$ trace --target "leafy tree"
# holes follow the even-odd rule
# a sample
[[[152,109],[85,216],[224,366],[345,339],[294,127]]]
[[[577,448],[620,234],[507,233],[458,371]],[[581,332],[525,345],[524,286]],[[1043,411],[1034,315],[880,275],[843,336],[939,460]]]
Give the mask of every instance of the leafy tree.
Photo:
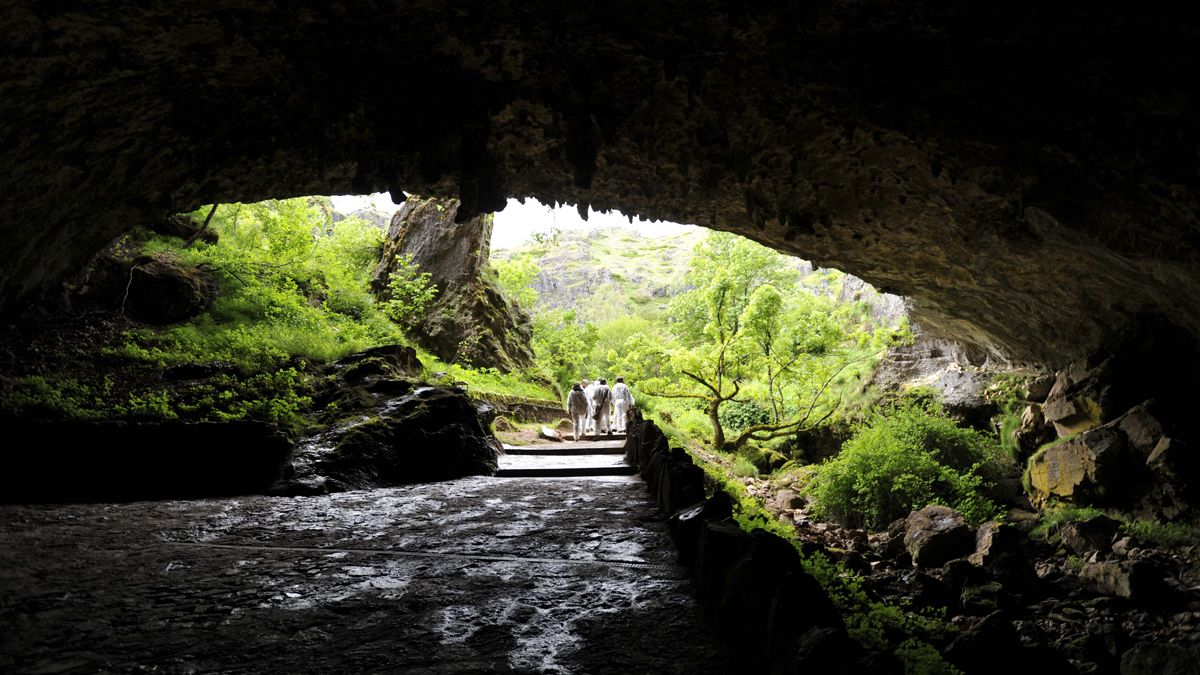
[[[577,323],[575,311],[559,311],[541,314],[533,319],[533,347],[539,364],[548,371],[549,378],[558,385],[562,391],[568,390],[571,384],[585,374],[589,356],[598,342],[598,332],[592,324]]]
[[[696,287],[676,297],[671,306],[672,327],[680,342],[670,353],[668,372],[649,383],[657,396],[703,401],[711,429],[714,448],[732,450],[752,441],[764,441],[793,433],[813,417],[828,388],[832,360],[826,357],[845,338],[834,322],[823,315],[832,313],[832,305],[819,303],[812,295],[795,290],[796,271],[786,264],[786,257],[749,241],[728,234],[714,233],[698,246],[687,278]],[[732,439],[727,438],[720,408],[730,402],[745,404],[757,398],[770,410],[770,419],[746,426]],[[824,381],[811,381],[824,374]],[[758,384],[765,372],[765,384]],[[834,409],[827,405],[826,416]]]
[[[533,308],[538,300],[538,292],[531,286],[540,272],[539,267],[531,258],[523,256],[507,260],[493,260],[489,264],[496,273],[498,283],[501,289],[520,306],[528,310]]]

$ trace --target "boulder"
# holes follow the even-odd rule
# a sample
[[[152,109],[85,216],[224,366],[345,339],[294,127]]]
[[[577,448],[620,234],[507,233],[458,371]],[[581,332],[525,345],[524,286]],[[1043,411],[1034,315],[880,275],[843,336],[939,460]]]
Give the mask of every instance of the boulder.
[[[1040,446],[1053,440],[1056,436],[1054,428],[1047,425],[1040,405],[1031,404],[1023,411],[1020,426],[1013,433],[1013,437],[1023,458],[1033,454]]]
[[[558,442],[562,442],[564,440],[557,430],[551,428],[544,425],[542,425],[539,430],[539,437],[544,439]]]
[[[1054,386],[1056,378],[1053,374],[1045,374],[1032,379],[1028,383],[1025,397],[1027,401],[1036,404],[1043,403],[1047,398],[1052,387]]]
[[[1152,413],[1153,401],[1148,401],[1129,410],[1117,420],[1117,426],[1123,432],[1132,451],[1143,459],[1148,459],[1163,434],[1162,426]]]
[[[1141,604],[1152,603],[1160,598],[1165,587],[1161,571],[1152,563],[1142,560],[1125,560],[1123,561],[1106,561],[1086,563],[1079,572],[1079,577],[1086,587],[1099,594],[1122,598]]]
[[[490,475],[495,472],[500,445],[481,422],[475,407],[463,392],[424,386],[400,397],[380,399],[371,416],[366,418],[360,413],[300,442],[292,458],[292,473],[273,490],[281,494],[302,494],[369,488],[452,479],[470,475]]]
[[[1107,553],[1111,550],[1112,540],[1120,529],[1122,523],[1105,515],[1097,515],[1084,520],[1065,523],[1058,530],[1062,543],[1073,552],[1082,556],[1089,556],[1094,552]]]
[[[1055,497],[1081,504],[1100,505],[1118,505],[1127,503],[1140,486],[1142,478],[1137,462],[1130,452],[1123,433],[1110,424],[1044,448],[1031,458],[1028,469],[1028,482],[1031,488],[1030,498],[1037,504],[1043,504]]]
[[[792,489],[785,488],[775,492],[769,500],[769,506],[778,511],[790,511],[803,508],[807,504],[807,500],[802,496]]]
[[[185,264],[174,257],[166,254],[136,258],[128,272],[129,276],[125,294],[122,301],[122,307],[128,316],[147,324],[164,325],[175,323],[197,316],[208,307],[216,296],[216,284],[207,271],[198,266]]]
[[[915,565],[923,567],[940,567],[950,560],[970,554],[974,543],[973,533],[963,517],[951,508],[939,505],[931,505],[910,513],[905,522],[904,544]]]
[[[1035,584],[1036,575],[1028,551],[1026,534],[1019,528],[1013,525],[992,521],[981,526],[976,533],[976,551],[967,559],[973,564],[983,568],[997,581],[1004,585],[1007,595],[1022,594],[1031,591]]]
[[[978,566],[962,559],[955,559],[945,564],[941,570],[942,583],[948,596],[958,599],[967,587],[987,582],[989,578],[989,574]]]
[[[1059,437],[1064,437],[1094,428],[1103,422],[1104,412],[1100,405],[1095,399],[1083,394],[1069,397],[1048,400],[1043,409],[1044,418],[1047,424],[1053,425]]]
[[[1153,476],[1148,489],[1142,496],[1136,510],[1141,518],[1175,520],[1187,513],[1200,499],[1200,482],[1195,479],[1200,461],[1189,443],[1164,436],[1159,439],[1147,460],[1147,467]]]

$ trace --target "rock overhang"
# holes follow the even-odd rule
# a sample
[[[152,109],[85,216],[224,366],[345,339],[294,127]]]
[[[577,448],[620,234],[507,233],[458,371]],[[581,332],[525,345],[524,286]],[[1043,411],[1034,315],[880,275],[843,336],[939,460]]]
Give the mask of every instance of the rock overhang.
[[[915,317],[927,329],[1021,361],[1059,365],[1099,345],[1110,331],[1150,312],[1200,335],[1200,165],[1197,161],[1197,80],[1181,65],[1198,32],[1188,18],[1168,9],[1047,8],[1035,3],[991,9],[968,3],[782,3],[759,9],[732,2],[621,7],[499,2],[471,11],[447,2],[249,5],[229,0],[202,4],[119,2],[58,14],[24,2],[5,2],[10,46],[0,58],[3,202],[0,206],[0,300],[12,308],[58,281],[127,227],[209,202],[383,190],[460,197],[463,215],[500,208],[508,195],[579,204],[734,231],[913,298]]]

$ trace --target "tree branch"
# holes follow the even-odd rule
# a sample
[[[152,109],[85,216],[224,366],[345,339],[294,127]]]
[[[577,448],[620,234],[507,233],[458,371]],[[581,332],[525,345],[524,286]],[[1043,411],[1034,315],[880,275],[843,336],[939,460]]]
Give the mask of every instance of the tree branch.
[[[713,385],[694,373],[681,369],[680,372],[684,375],[694,380],[713,392],[714,396],[720,398],[721,395],[719,390],[713,387]]]
[[[218,203],[214,202],[204,222],[190,238],[184,243],[184,248],[188,248],[205,232],[214,216],[219,205]]]
[[[643,389],[644,394],[661,398],[681,399],[686,398],[695,399],[708,400],[709,396],[700,394],[685,394],[681,393],[673,394],[664,393],[651,391]]]

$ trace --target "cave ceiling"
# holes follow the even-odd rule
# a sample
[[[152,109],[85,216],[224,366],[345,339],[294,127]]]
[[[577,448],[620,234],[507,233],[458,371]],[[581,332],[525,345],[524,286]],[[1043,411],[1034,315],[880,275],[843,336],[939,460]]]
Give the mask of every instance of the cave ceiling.
[[[853,2],[440,2],[190,1],[57,3],[0,1],[0,191],[0,300],[10,309],[32,302],[128,227],[209,202],[391,190],[462,198],[462,214],[501,209],[507,196],[528,196],[739,232],[778,249],[857,274],[884,290],[909,296],[922,326],[1019,361],[1059,364],[1094,347],[1106,334],[1144,312],[1159,313],[1198,335],[1200,203],[1194,21],[1165,7],[1104,8],[1098,3]]]

